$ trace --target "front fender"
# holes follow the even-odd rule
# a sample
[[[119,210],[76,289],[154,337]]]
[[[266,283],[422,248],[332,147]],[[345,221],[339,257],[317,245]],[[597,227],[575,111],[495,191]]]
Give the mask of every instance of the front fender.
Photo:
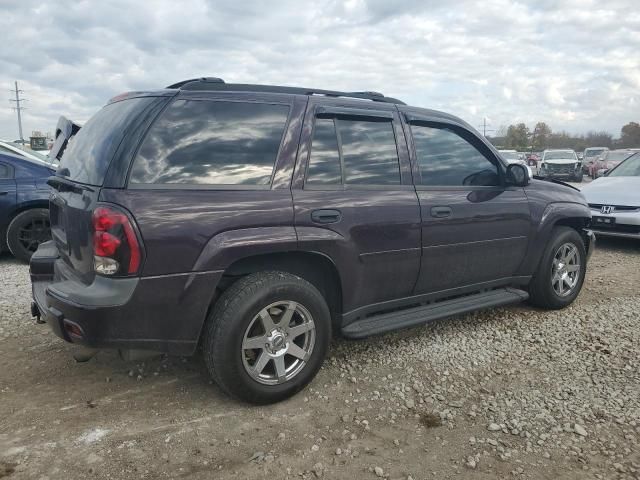
[[[585,232],[591,221],[591,213],[587,205],[579,203],[563,202],[553,202],[548,204],[542,213],[536,228],[534,232],[530,250],[521,269],[522,274],[533,275],[536,271],[545,249],[548,244],[553,228],[558,225],[566,225],[581,229]],[[587,251],[589,251],[591,244],[583,232],[585,239]]]

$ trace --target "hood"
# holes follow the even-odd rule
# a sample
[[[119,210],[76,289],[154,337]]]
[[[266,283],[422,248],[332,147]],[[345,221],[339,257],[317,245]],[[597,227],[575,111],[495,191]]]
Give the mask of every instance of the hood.
[[[545,163],[557,165],[566,165],[570,164],[571,165],[579,162],[579,161],[575,159],[568,158],[566,159],[561,159],[543,160],[543,163]]]
[[[588,203],[612,205],[631,206],[640,206],[640,177],[601,177],[584,186],[581,191],[587,199]]]

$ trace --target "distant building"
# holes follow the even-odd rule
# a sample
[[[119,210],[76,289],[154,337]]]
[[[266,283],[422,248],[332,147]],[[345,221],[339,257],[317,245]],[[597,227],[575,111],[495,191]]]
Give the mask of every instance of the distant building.
[[[51,144],[53,140],[48,138],[48,135],[43,134],[39,131],[33,131],[31,136],[29,138],[30,142],[29,143],[31,149],[36,151],[49,150]]]

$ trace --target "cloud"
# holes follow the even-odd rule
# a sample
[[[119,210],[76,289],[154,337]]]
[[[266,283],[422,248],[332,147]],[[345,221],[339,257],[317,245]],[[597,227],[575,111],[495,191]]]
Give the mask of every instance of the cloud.
[[[203,76],[219,76],[230,82],[283,84],[347,90],[378,90],[411,104],[448,111],[478,126],[484,116],[492,118],[492,127],[522,121],[531,124],[541,119],[555,129],[576,132],[604,129],[616,134],[624,123],[640,120],[630,106],[637,104],[640,91],[640,16],[634,0],[539,0],[530,4],[505,0],[446,2],[442,0],[377,0],[261,2],[257,0],[200,0],[131,2],[123,0],[60,0],[54,3],[32,0],[3,0],[0,24],[6,34],[0,52],[0,84],[9,89],[17,79],[28,100],[23,122],[25,131],[53,129],[60,113],[83,123],[111,97],[126,90],[157,89],[182,79]],[[17,138],[16,117],[8,100],[0,111],[0,138]]]

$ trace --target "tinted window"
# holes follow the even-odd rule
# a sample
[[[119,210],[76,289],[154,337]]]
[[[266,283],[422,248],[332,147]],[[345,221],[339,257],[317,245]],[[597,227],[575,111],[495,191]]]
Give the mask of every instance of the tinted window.
[[[335,127],[333,119],[316,119],[307,174],[306,183],[314,185],[342,184],[339,151]]]
[[[94,185],[99,185],[103,183],[105,174],[116,150],[123,138],[124,134],[129,128],[141,110],[155,102],[158,98],[148,97],[130,99],[113,103],[104,107],[87,122],[70,143],[62,159],[57,173],[77,182]]]
[[[288,115],[289,106],[268,104],[177,100],[165,111],[149,132],[134,163],[130,179],[130,183],[157,184],[226,184],[269,185]]]
[[[366,184],[373,185],[400,184],[400,178],[399,163],[394,132],[391,122],[380,122],[355,120],[335,119],[336,125],[340,136],[344,167],[345,183],[350,184]]]
[[[412,125],[411,128],[423,185],[442,186],[461,186],[465,185],[482,186],[499,185],[498,168],[493,164],[471,144],[452,130],[431,127]]]
[[[0,164],[0,179],[6,179],[11,178],[10,171],[10,170],[8,166],[3,164]]]

